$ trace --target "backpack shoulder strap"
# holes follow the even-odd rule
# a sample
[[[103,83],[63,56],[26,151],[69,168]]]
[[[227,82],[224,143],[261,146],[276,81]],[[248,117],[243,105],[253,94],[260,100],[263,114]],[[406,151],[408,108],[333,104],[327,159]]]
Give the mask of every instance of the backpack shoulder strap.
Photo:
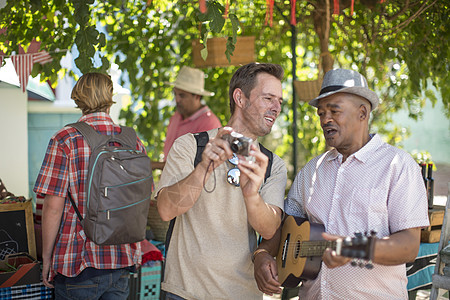
[[[202,153],[203,153],[205,147],[209,140],[209,136],[207,132],[205,131],[202,132],[194,134],[197,144],[197,150],[194,162],[194,167],[196,167],[199,162],[201,162]]]
[[[86,123],[84,122],[78,122],[69,124],[66,125],[74,128],[81,133],[86,140],[89,145],[91,149],[95,149],[99,144],[104,143],[110,138],[110,136],[99,134],[96,130]]]
[[[114,141],[119,142],[122,146],[126,145],[131,148],[135,148],[136,147],[137,137],[135,130],[133,128],[125,126],[120,126],[122,131],[118,134],[111,136],[111,138],[110,142]]]
[[[262,145],[260,142],[259,144],[261,152],[268,156],[269,160],[265,175],[265,177],[264,181],[266,181],[269,176],[270,178],[271,173],[273,158],[273,153]]]
[[[117,142],[123,145],[126,145],[132,148],[136,147],[136,143],[137,137],[136,133],[133,128],[125,126],[121,126],[121,133],[114,135],[104,135],[99,133],[93,128],[85,122],[78,122],[69,124],[65,126],[70,126],[78,130],[84,137],[91,148],[91,149],[95,149],[98,145],[113,142]]]

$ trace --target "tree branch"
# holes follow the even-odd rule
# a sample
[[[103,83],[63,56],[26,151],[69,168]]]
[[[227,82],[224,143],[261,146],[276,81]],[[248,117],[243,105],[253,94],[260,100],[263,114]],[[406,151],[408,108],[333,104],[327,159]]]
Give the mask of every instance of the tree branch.
[[[409,7],[410,0],[405,0],[405,4],[403,8],[398,12],[391,16],[387,16],[386,19],[387,20],[391,21],[395,19],[401,15],[406,12],[406,11]]]
[[[391,34],[394,34],[406,27],[410,23],[420,15],[426,10],[432,6],[438,1],[436,0],[434,0],[432,3],[427,6],[426,7],[426,3],[423,4],[420,9],[409,18],[396,26],[385,32],[391,31]]]

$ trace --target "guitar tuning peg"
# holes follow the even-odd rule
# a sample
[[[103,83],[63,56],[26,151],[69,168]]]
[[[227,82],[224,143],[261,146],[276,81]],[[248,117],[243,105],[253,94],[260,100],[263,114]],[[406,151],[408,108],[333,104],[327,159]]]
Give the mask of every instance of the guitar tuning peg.
[[[369,260],[365,267],[370,270],[374,268],[374,266],[371,260]]]
[[[368,240],[367,236],[362,236],[361,240],[360,241],[360,245],[366,245],[368,241]]]
[[[346,246],[350,246],[352,243],[352,239],[350,237],[346,237],[343,241],[343,244]]]
[[[358,265],[360,268],[364,268],[366,264],[365,264],[363,260],[360,260],[358,264]]]
[[[363,250],[359,250],[357,253],[357,257],[360,258],[364,258],[365,256],[365,251]]]

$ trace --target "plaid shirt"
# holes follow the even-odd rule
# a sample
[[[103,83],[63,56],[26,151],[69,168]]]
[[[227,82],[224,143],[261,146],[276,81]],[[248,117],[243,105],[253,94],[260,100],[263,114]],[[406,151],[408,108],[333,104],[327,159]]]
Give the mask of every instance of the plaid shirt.
[[[88,144],[82,136],[76,129],[66,126],[55,134],[50,140],[45,157],[34,188],[35,194],[60,196],[65,198],[65,202],[62,220],[53,251],[51,277],[59,273],[68,277],[77,276],[83,270],[88,267],[99,269],[116,269],[134,265],[141,263],[141,243],[99,246],[87,238],[68,196],[68,190],[83,217],[85,213],[86,193],[85,187],[88,171],[89,159],[91,152]],[[92,113],[78,119],[94,127],[99,133],[108,135],[120,133],[120,127],[114,124],[109,115],[105,113]],[[145,153],[144,146],[138,137],[136,149]]]

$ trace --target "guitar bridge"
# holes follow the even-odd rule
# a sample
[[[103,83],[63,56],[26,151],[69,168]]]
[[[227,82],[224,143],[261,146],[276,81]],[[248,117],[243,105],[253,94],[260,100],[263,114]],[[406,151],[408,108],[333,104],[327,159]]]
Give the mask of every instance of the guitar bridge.
[[[290,238],[290,234],[287,234],[287,236],[283,244],[282,257],[282,267],[284,267],[286,266],[286,262],[288,247]]]

